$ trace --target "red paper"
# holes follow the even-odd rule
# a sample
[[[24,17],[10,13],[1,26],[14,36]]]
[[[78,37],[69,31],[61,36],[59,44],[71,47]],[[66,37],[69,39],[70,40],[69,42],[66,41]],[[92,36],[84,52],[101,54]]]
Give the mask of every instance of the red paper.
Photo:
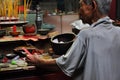
[[[32,56],[32,54],[24,47],[22,47],[22,51],[23,49],[26,53],[27,54],[30,56]]]

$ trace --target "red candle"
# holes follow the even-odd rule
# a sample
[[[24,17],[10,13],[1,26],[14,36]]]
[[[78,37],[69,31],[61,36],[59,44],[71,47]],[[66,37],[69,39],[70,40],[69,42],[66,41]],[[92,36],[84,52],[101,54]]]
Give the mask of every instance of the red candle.
[[[16,28],[17,28],[15,24],[13,27],[13,32],[16,32]]]

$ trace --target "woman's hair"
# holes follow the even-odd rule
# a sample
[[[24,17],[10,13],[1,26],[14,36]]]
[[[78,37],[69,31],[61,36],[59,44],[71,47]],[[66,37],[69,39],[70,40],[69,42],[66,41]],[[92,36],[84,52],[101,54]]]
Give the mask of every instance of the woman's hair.
[[[97,4],[98,6],[99,11],[103,14],[108,14],[110,10],[110,7],[112,0],[94,0]],[[92,2],[93,0],[82,0],[87,4],[92,5],[93,3]]]

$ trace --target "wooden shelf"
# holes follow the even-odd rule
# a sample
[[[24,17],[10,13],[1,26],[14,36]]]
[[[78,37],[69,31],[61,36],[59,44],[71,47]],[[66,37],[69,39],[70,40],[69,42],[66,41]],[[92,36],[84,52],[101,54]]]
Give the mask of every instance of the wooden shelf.
[[[0,27],[10,27],[14,25],[19,26],[20,26],[24,25],[28,23],[28,21],[2,21],[4,22],[0,22]]]
[[[0,42],[4,42],[17,41],[22,41],[20,40],[26,41],[30,40],[34,41],[38,41],[39,39],[43,39],[43,40],[48,38],[48,36],[46,35],[40,35],[39,34],[32,36],[28,36],[20,35],[16,37],[9,36],[5,36],[1,38],[0,37]]]

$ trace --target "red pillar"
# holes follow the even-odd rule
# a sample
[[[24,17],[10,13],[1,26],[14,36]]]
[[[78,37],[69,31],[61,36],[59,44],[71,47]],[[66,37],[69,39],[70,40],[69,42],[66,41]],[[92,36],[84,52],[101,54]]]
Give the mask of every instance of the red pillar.
[[[115,20],[116,18],[116,0],[112,0],[111,7],[109,15],[111,19]]]

